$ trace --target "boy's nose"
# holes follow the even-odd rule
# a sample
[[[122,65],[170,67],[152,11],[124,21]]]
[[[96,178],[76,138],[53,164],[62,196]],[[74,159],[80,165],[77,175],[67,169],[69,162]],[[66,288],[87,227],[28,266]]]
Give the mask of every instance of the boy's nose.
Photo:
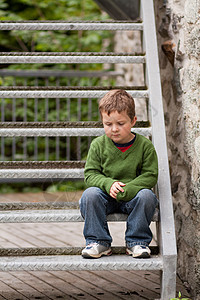
[[[118,126],[117,125],[113,125],[112,128],[113,133],[114,132],[118,131]]]

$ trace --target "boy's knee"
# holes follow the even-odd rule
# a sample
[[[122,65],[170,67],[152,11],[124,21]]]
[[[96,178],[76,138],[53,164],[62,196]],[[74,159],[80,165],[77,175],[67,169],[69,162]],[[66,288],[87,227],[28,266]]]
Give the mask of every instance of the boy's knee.
[[[83,204],[83,203],[96,201],[97,197],[99,197],[100,193],[101,195],[102,190],[96,187],[91,187],[89,188],[88,188],[84,191],[80,200],[80,203]]]
[[[99,194],[101,190],[99,188],[95,187],[90,187],[88,188],[83,192],[82,197],[90,199],[90,198],[94,198],[95,197],[99,195],[97,194]]]
[[[94,187],[90,187],[84,191],[80,200],[79,199],[80,210],[83,217],[85,216],[86,212],[87,211],[91,213],[94,211],[99,210],[102,204],[104,207],[106,201],[104,197],[103,192],[100,188]]]
[[[157,205],[158,201],[155,194],[150,190],[148,189],[143,189],[139,191],[137,195],[139,197],[140,201],[144,201],[145,204],[150,205]]]

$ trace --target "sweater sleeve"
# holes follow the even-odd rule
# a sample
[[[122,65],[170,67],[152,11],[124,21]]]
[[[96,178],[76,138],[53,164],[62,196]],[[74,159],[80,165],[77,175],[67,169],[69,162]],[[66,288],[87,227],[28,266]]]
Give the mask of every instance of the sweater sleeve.
[[[144,154],[142,163],[139,175],[134,179],[128,182],[124,188],[123,186],[124,192],[119,192],[117,196],[117,201],[129,201],[135,197],[138,192],[142,189],[151,189],[157,183],[158,173],[158,163],[157,156],[156,152],[154,148],[152,150],[152,148],[147,150]]]
[[[91,145],[88,154],[84,172],[85,182],[88,188],[89,187],[98,187],[109,194],[110,188],[115,180],[111,178],[105,176],[102,171],[101,162],[101,157],[99,152],[100,152],[97,144],[95,143],[91,143]]]

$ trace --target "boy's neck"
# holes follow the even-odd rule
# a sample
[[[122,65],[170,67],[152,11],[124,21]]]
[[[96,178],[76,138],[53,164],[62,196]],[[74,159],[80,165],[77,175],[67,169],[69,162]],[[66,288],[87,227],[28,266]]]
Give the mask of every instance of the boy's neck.
[[[122,143],[117,143],[113,142],[116,144],[123,145],[128,143],[132,141],[133,139],[134,141],[135,135],[135,134],[131,132],[130,138],[126,141],[128,142]]]
[[[114,145],[122,152],[126,152],[131,146],[132,148],[133,143],[134,144],[136,136],[137,135],[133,134],[133,138],[128,143],[122,144],[117,143],[113,141]]]
[[[129,140],[130,141],[128,141],[125,143],[117,143],[113,141],[114,144],[117,145],[126,145],[130,143],[135,140],[136,135],[135,134],[131,132],[131,136]]]

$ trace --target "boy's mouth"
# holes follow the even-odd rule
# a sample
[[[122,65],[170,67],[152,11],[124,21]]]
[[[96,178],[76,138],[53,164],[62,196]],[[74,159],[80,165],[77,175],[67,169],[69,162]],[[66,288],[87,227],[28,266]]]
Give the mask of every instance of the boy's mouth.
[[[111,136],[115,137],[119,137],[121,135],[118,134],[116,134]]]

